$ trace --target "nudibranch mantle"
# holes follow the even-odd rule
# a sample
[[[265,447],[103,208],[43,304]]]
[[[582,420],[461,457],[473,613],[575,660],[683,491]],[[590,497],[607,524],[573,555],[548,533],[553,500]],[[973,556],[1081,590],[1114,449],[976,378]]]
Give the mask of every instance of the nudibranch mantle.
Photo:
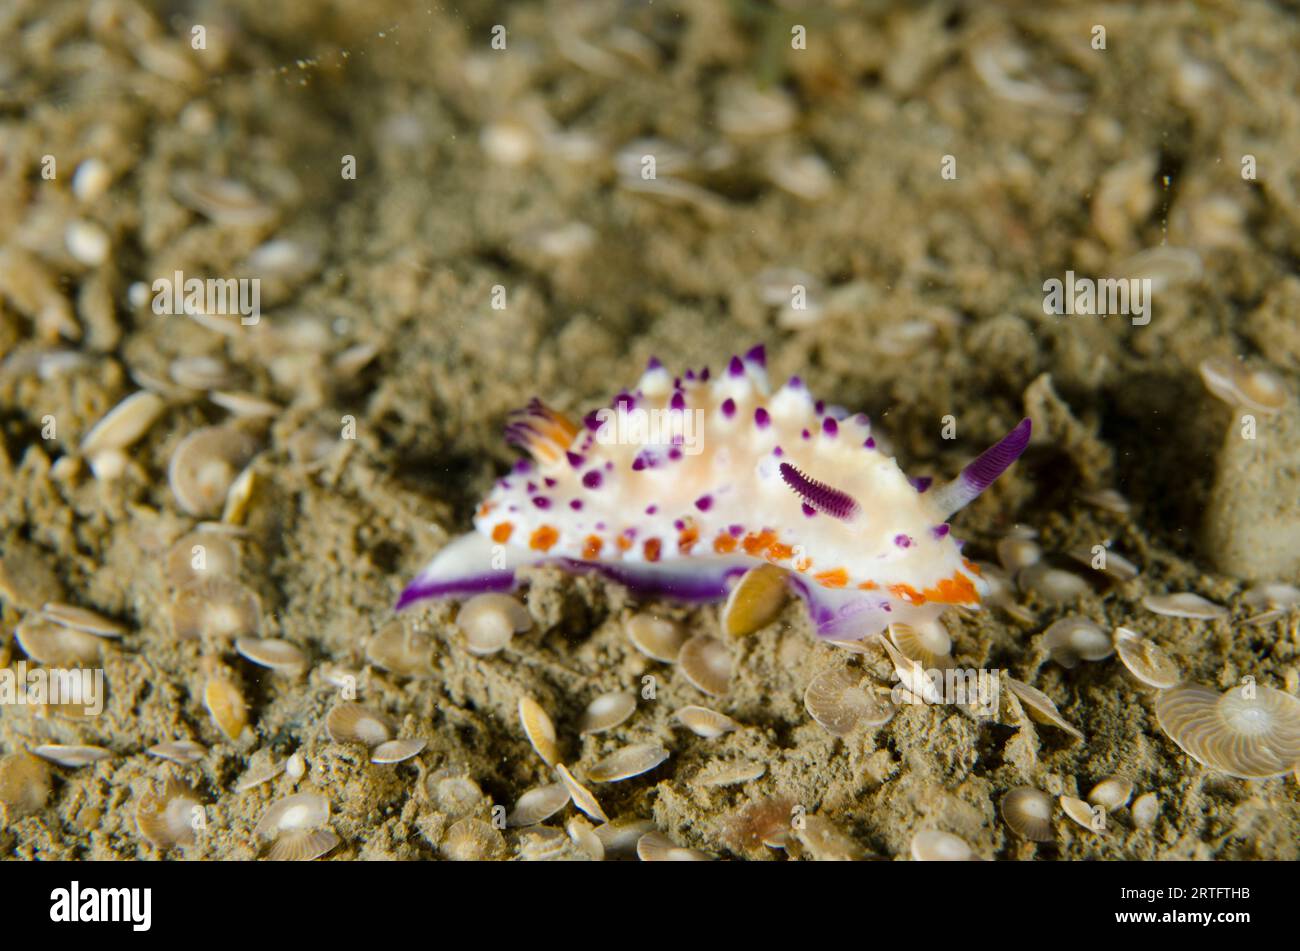
[[[927,480],[908,480],[894,459],[877,448],[868,418],[817,402],[797,377],[771,393],[763,348],[757,346],[712,379],[708,369],[676,379],[654,359],[633,390],[620,393],[609,407],[575,423],[536,400],[510,418],[506,437],[531,453],[496,485],[475,514],[475,531],[447,545],[403,592],[398,609],[421,599],[456,597],[515,588],[520,566],[552,563],[573,571],[596,570],[641,595],[718,602],[743,572],[766,561],[787,569],[792,589],[807,602],[819,636],[857,640],[895,623],[928,622],[953,605],[976,607],[985,585],[948,530],[947,520],[1013,463],[1029,442],[1027,418],[947,485],[928,491]]]

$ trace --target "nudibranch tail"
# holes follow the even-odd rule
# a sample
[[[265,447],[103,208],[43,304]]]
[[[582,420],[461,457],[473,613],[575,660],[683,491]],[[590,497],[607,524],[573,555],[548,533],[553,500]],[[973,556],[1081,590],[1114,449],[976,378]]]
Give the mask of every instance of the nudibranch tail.
[[[1025,418],[1004,437],[965,467],[955,479],[935,491],[933,498],[945,520],[974,500],[1020,457],[1027,446],[1031,435],[1031,419]]]
[[[779,469],[784,482],[813,509],[846,522],[854,518],[860,510],[856,501],[849,495],[822,482],[808,477],[794,466],[788,463],[781,463]]]

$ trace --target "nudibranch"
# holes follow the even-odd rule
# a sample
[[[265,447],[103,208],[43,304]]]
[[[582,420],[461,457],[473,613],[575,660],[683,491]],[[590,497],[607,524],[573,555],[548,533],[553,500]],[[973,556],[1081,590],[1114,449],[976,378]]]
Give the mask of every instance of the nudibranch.
[[[787,569],[790,587],[806,602],[819,636],[852,641],[881,631],[890,623],[924,623],[953,605],[976,607],[986,587],[973,563],[964,558],[946,520],[975,498],[1018,458],[1029,441],[1030,421],[1025,419],[947,484],[930,489],[928,480],[908,480],[895,460],[876,446],[869,419],[817,401],[796,376],[772,393],[763,348],[759,345],[712,378],[707,369],[675,378],[653,358],[634,390],[619,393],[611,405],[576,423],[536,400],[510,417],[506,438],[529,451],[495,486],[476,512],[474,531],[448,544],[401,594],[398,609],[425,598],[457,597],[517,587],[519,567],[550,563],[572,571],[597,571],[638,594],[696,602],[722,601],[738,577],[758,564],[771,563]]]

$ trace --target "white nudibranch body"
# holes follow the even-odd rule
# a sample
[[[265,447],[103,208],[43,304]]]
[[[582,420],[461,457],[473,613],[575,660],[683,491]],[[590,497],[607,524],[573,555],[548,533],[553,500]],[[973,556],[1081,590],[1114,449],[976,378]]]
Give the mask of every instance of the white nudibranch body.
[[[878,632],[891,623],[927,622],[952,605],[978,606],[983,584],[945,523],[1014,461],[1029,441],[1028,419],[966,468],[952,483],[928,492],[928,480],[909,481],[893,458],[877,449],[869,419],[817,402],[797,377],[770,392],[762,347],[756,347],[712,380],[707,369],[675,379],[654,359],[636,386],[578,425],[535,400],[512,417],[506,436],[532,454],[498,482],[476,513],[474,532],[448,545],[403,593],[399,608],[424,597],[450,597],[515,587],[518,567],[542,562],[602,573],[639,593],[695,601],[722,600],[737,577],[758,564],[772,563],[788,571],[791,588],[808,603],[819,635],[852,640]]]

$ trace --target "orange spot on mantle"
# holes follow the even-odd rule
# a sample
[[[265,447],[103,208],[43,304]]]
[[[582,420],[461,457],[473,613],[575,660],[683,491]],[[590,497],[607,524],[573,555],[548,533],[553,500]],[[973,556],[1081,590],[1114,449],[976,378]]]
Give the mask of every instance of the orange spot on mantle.
[[[555,545],[559,537],[559,533],[553,526],[543,525],[532,533],[529,543],[530,548],[545,552]]]

